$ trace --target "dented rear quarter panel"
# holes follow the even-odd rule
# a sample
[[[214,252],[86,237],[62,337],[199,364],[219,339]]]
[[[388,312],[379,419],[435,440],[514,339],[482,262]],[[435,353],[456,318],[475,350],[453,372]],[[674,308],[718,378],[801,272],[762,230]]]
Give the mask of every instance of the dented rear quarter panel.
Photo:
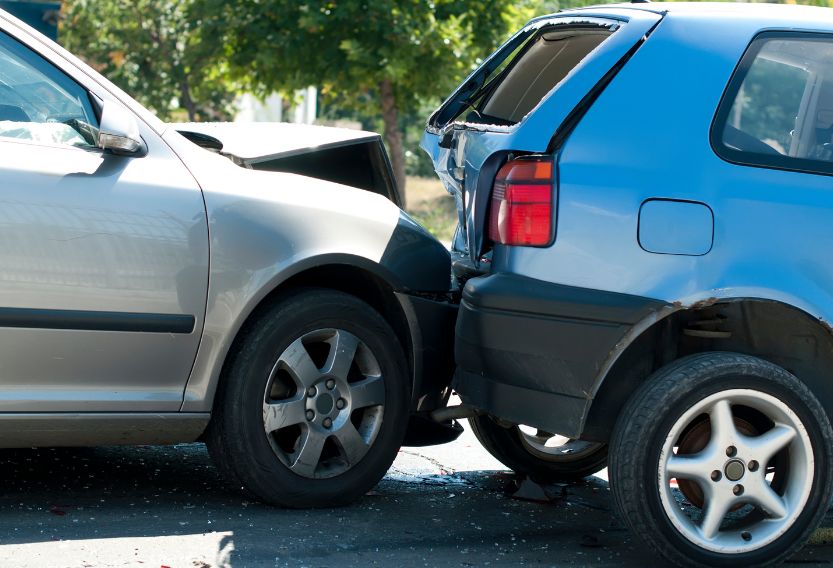
[[[618,23],[622,26],[586,58],[518,124],[511,126],[500,126],[454,122],[439,130],[429,125],[423,138],[422,146],[434,162],[436,172],[452,195],[460,195],[465,206],[465,214],[462,223],[465,227],[465,246],[476,262],[483,243],[482,229],[487,211],[489,195],[497,165],[509,152],[546,153],[558,128],[604,75],[647,33],[661,20],[661,15],[649,11],[624,8],[601,9],[569,12],[535,20],[527,25],[536,28],[549,24],[566,24],[590,21],[599,22]],[[449,148],[440,147],[440,141],[447,132],[453,132],[453,140]]]
[[[467,224],[484,215],[493,179],[482,176],[489,159],[509,152],[544,153],[566,117],[621,56],[623,46],[634,44],[649,29],[650,35],[589,108],[557,153],[558,173],[556,239],[548,248],[495,246],[491,271],[520,274],[553,283],[643,296],[686,307],[710,298],[762,298],[790,304],[821,320],[833,322],[833,265],[820,261],[833,242],[833,234],[826,229],[833,205],[829,176],[735,165],[720,159],[711,148],[709,134],[716,110],[735,68],[754,36],[765,30],[785,29],[833,33],[830,10],[790,6],[667,5],[656,3],[644,8],[618,6],[583,9],[558,14],[564,18],[607,17],[628,22],[579,66],[519,124],[511,127],[448,125],[457,131],[452,149],[439,148],[440,133],[428,128],[422,145],[433,158],[441,179],[456,169],[465,179]],[[704,203],[714,212],[713,248],[705,255],[693,256],[645,252],[637,238],[639,209],[648,199],[671,199]]]

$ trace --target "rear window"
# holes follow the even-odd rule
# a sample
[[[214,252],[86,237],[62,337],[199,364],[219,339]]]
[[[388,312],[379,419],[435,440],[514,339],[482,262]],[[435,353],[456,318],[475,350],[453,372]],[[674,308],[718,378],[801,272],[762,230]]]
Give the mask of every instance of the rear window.
[[[518,122],[525,116],[592,51],[602,43],[613,32],[604,28],[592,28],[588,29],[572,29],[545,31],[531,41],[524,51],[520,53],[490,94],[482,102],[482,113],[491,116],[514,123]]]
[[[516,35],[466,81],[452,98],[448,100],[432,118],[431,125],[437,127],[456,121],[486,124],[509,125],[518,123],[538,105],[578,64],[618,29],[618,24],[596,19],[587,21],[548,25],[537,29],[529,28]]]

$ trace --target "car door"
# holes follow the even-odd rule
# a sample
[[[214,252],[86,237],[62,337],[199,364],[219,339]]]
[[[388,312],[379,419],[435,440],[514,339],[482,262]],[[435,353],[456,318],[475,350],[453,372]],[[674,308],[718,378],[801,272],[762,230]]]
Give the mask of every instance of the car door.
[[[196,354],[205,310],[208,272],[208,231],[201,191],[189,172],[153,129],[137,118],[148,151],[142,156],[117,156],[95,148],[97,119],[96,96],[28,46],[0,30],[0,412],[175,411],[181,407],[184,387]]]

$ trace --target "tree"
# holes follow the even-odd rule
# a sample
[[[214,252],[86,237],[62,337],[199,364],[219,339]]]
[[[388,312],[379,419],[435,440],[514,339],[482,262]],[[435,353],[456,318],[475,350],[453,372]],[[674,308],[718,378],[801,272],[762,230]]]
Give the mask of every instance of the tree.
[[[415,109],[421,100],[447,95],[474,67],[481,57],[489,53],[528,15],[525,2],[510,4],[499,0],[468,1],[460,0],[242,0],[230,3],[225,0],[196,0],[204,17],[199,26],[206,37],[222,39],[229,67],[236,78],[261,95],[276,91],[287,92],[313,85],[318,87],[325,104],[333,104],[361,113],[382,115],[384,137],[390,151],[392,165],[400,187],[404,188],[405,168],[401,116]]]
[[[195,3],[189,0],[65,0],[60,36],[63,44],[164,119],[179,109],[184,110],[190,121],[227,118],[236,89],[222,68],[222,44],[202,34],[196,22],[200,20]]]

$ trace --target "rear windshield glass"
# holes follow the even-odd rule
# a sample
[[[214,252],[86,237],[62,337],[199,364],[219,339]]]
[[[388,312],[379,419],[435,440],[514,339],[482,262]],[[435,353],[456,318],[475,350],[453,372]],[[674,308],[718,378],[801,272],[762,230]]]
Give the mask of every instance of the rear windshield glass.
[[[528,114],[589,54],[617,29],[617,24],[603,23],[599,21],[552,25],[517,36],[503,47],[493,58],[468,80],[454,99],[448,101],[435,117],[434,126],[441,126],[453,121],[462,121],[474,123],[508,125],[518,123]]]
[[[503,78],[488,97],[482,102],[482,113],[512,122],[518,122],[527,114],[575,67],[612,33],[609,29],[590,29],[578,29],[556,30],[545,32],[536,37],[508,68]]]

